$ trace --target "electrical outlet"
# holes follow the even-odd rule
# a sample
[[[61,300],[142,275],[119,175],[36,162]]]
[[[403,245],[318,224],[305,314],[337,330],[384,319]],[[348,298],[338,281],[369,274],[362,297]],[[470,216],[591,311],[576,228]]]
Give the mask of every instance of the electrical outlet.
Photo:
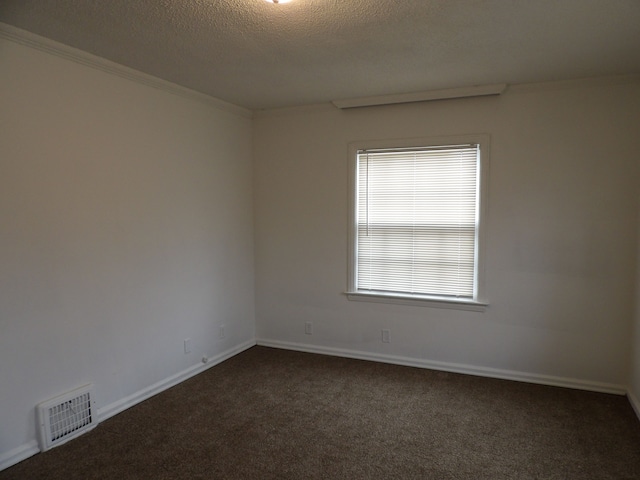
[[[382,343],[390,343],[390,330],[388,329],[382,329],[382,339],[381,337]]]
[[[219,325],[219,339],[225,339],[225,326],[226,325],[223,324]]]
[[[191,352],[191,339],[189,338],[185,339],[184,340],[184,353],[187,354]]]
[[[305,322],[305,334],[308,335],[312,335],[313,333],[313,329],[312,322]]]

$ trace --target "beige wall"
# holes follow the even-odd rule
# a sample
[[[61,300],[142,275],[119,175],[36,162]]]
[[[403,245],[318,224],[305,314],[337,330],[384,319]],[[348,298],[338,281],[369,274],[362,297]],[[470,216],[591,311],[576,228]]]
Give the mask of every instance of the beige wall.
[[[622,391],[626,385],[630,350],[629,339],[634,302],[637,214],[640,83],[594,81],[512,88],[502,96],[379,107],[340,111],[330,106],[266,112],[254,120],[254,163],[255,167],[257,334],[262,343],[447,368],[533,380]],[[486,262],[486,290],[490,306],[484,313],[422,307],[350,302],[344,296],[347,278],[347,146],[350,141],[485,133],[491,135]],[[391,330],[391,344],[381,343],[382,328]],[[304,335],[305,321],[313,321],[314,335]]]
[[[636,301],[635,308],[634,327],[632,337],[632,356],[630,370],[629,393],[629,397],[634,407],[639,418],[640,418],[640,217],[639,215],[638,247],[636,285]],[[640,201],[640,186],[639,188],[639,203]],[[640,210],[640,202],[639,204],[639,212]],[[637,160],[640,162],[640,158]]]
[[[254,338],[251,154],[251,119],[115,76],[0,38],[0,338],[0,466],[35,446],[34,406],[39,402],[89,382],[95,383],[98,409],[114,406],[150,386],[200,364],[203,354],[212,357]],[[184,354],[183,340],[192,340],[192,353]],[[218,324],[225,324],[225,339],[219,339]]]
[[[634,277],[640,250],[638,235],[640,83],[599,81],[512,88],[504,96],[339,111],[330,105],[262,113],[253,120],[234,111],[146,86],[0,38],[0,406],[0,469],[36,451],[35,404],[85,383],[95,383],[99,410],[113,413],[198,367],[201,356],[215,357],[250,344],[256,339],[276,345],[523,379],[618,391],[630,382],[636,399],[640,396],[640,291]],[[350,141],[469,134],[491,135],[485,286],[491,306],[484,313],[421,307],[348,302],[343,294],[347,281],[347,145]],[[381,344],[380,329],[391,329],[391,344]],[[183,339],[191,338],[192,353],[183,352]],[[304,322],[313,322],[313,335],[304,335]],[[635,339],[631,340],[636,294]],[[254,316],[254,264],[257,312]]]

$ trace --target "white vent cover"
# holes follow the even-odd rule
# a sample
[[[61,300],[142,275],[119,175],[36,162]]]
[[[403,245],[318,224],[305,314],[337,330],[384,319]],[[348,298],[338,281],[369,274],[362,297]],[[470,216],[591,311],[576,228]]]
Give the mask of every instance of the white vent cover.
[[[97,424],[94,389],[93,384],[89,384],[39,404],[37,408],[37,413],[40,437],[40,449],[44,451],[62,444],[71,439],[94,428]]]

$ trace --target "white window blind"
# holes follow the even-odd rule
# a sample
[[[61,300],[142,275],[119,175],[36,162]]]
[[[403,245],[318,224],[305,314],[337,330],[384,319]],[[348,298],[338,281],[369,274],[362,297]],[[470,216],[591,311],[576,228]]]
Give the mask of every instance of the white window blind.
[[[357,168],[355,267],[355,291],[475,299],[476,285],[478,210],[478,185],[480,154],[479,145],[468,145],[453,145],[413,149],[392,149],[358,150],[356,159]]]

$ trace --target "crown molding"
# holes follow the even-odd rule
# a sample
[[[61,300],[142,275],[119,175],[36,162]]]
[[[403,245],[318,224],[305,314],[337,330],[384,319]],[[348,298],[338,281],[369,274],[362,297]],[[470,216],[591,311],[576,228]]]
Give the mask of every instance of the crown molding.
[[[0,37],[18,44],[32,48],[58,57],[67,60],[150,87],[158,89],[168,93],[204,104],[210,107],[247,118],[252,118],[253,114],[251,110],[245,108],[190,89],[122,65],[84,51],[46,38],[4,23],[0,22]]]
[[[309,114],[318,113],[335,112],[335,106],[328,102],[326,103],[306,104],[303,105],[284,107],[256,110],[253,111],[254,118],[260,118],[286,116],[293,114]]]

